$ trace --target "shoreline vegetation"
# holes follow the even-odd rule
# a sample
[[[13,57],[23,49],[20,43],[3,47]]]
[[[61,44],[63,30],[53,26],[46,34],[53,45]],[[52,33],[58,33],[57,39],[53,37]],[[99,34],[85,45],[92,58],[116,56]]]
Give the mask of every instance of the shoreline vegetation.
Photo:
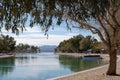
[[[108,64],[98,67],[86,70],[78,72],[71,74],[70,74],[63,76],[58,77],[50,79],[48,80],[120,80],[120,55],[118,55],[117,70],[117,74],[119,75],[112,76],[106,75],[107,69],[108,68]],[[82,54],[78,53],[59,53],[57,54],[70,56],[77,57],[81,57],[82,56],[89,55],[89,54],[81,53]],[[109,61],[109,55],[107,54],[99,54],[102,58],[103,60],[108,61]],[[92,55],[99,55],[97,54],[91,54]]]
[[[83,35],[76,35],[78,36],[73,36],[73,37],[67,40],[65,40],[61,42],[60,43],[56,49],[55,51],[57,52],[68,53],[90,53],[88,52],[95,53],[102,53],[100,52],[104,53],[106,50],[106,49],[103,44],[93,37],[89,35],[89,36],[84,37]]]
[[[8,35],[5,35],[1,34],[0,37],[0,55],[4,55],[5,53],[5,55],[13,53],[35,53],[40,52],[40,50],[38,46],[31,45],[27,44],[23,44],[23,43],[16,44],[16,40],[14,39],[15,38]]]

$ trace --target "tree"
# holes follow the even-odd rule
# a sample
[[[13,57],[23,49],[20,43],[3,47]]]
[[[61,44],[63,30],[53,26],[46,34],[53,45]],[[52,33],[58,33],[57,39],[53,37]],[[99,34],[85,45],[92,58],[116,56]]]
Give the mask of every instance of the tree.
[[[120,0],[68,0],[29,0],[1,0],[0,3],[0,21],[1,29],[4,25],[6,30],[12,30],[13,33],[18,33],[20,29],[23,31],[25,26],[25,24],[28,20],[30,22],[30,26],[32,26],[35,24],[39,24],[45,32],[49,29],[53,22],[59,25],[62,23],[60,22],[66,21],[67,25],[71,22],[68,21],[74,22],[79,24],[78,28],[79,27],[83,26],[82,27],[87,29],[94,33],[94,34],[98,34],[98,35],[107,48],[108,52],[109,50],[110,62],[109,67],[107,73],[109,75],[115,75],[116,73],[117,48],[118,49],[117,43],[119,36],[118,38],[118,34],[120,31],[120,7]],[[30,19],[26,19],[28,18],[29,15],[30,17]],[[111,31],[107,30],[110,29],[111,29]]]
[[[15,51],[15,52],[20,53],[37,53],[38,49],[40,51],[38,47],[36,46],[26,44],[20,43],[16,46]]]
[[[13,37],[8,36],[10,35],[3,36],[5,35],[0,35],[0,53],[5,53],[12,52],[15,48],[16,42]]]
[[[92,48],[92,52],[96,53],[100,53],[103,48],[105,51],[105,47],[103,47],[104,45],[100,42],[99,42],[95,39],[94,38],[92,42],[94,43],[91,44]]]
[[[88,48],[88,46],[86,46],[88,43],[86,39],[85,38],[81,40],[79,44],[81,45],[79,47],[81,51],[86,51]]]
[[[62,41],[58,46],[58,48],[57,49],[62,52],[68,52],[75,53],[73,52],[78,53],[84,51],[86,51],[90,49],[92,49],[92,51],[97,52],[100,48],[99,49],[98,44],[99,42],[94,38],[93,38],[90,36],[83,37],[82,35],[76,35],[78,36],[73,36],[73,37],[67,40]]]
[[[79,52],[80,51],[79,46],[80,46],[79,42],[84,38],[82,35],[76,35],[78,36],[74,36],[71,40],[71,43],[73,47],[74,51],[75,52]]]
[[[80,41],[79,45],[80,44],[79,48],[80,46],[80,50],[85,51],[92,48],[91,44],[92,46],[92,41],[91,36],[86,36],[86,38],[84,38]]]
[[[84,37],[81,35],[76,35],[78,36],[74,36],[74,37],[67,40],[65,40],[59,44],[58,49],[62,52],[79,52],[81,50],[79,48],[80,44],[79,46],[79,41],[81,41]]]
[[[38,47],[34,46],[31,46],[31,51],[35,53],[37,53]]]

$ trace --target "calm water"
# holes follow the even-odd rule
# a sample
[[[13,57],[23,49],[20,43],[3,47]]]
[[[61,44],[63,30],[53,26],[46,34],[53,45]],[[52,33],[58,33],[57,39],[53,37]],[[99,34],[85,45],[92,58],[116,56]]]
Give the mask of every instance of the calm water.
[[[44,80],[55,77],[61,76],[63,75],[72,73],[83,70],[98,66],[99,66],[105,63],[101,60],[83,60],[79,58],[70,57],[66,56],[60,56],[56,54],[52,53],[40,53],[36,54],[21,54],[15,55],[18,57],[14,58],[0,59],[0,80]]]

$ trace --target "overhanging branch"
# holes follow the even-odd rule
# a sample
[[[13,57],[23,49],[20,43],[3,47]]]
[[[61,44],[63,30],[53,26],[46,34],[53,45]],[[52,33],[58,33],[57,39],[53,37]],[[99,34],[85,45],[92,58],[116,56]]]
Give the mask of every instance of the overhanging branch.
[[[101,32],[100,31],[100,30],[89,24],[81,21],[79,20],[77,20],[73,18],[70,19],[72,20],[79,23],[80,25],[84,26],[84,27],[89,29],[93,34],[98,34],[98,35],[103,42],[106,46],[109,50],[110,48],[110,47],[106,40],[104,38]]]
[[[105,26],[105,24],[104,26],[102,20],[104,19],[100,16],[97,16],[98,21],[100,25],[104,31],[106,38],[106,39],[108,42],[109,46],[111,46],[111,42],[109,33]]]
[[[109,50],[109,45],[105,39],[104,38],[101,32],[99,32],[101,31],[96,28],[86,23],[84,23],[80,21],[78,22],[83,25],[90,30],[94,29],[96,31],[96,35],[97,33],[98,35],[103,42],[107,47]],[[92,30],[92,32],[93,32],[93,31]]]
[[[115,16],[117,12],[119,9],[115,9],[117,10],[112,11],[114,10],[108,10],[108,13],[112,20],[115,25],[115,27],[120,27],[119,23],[117,22],[119,21],[117,21]]]

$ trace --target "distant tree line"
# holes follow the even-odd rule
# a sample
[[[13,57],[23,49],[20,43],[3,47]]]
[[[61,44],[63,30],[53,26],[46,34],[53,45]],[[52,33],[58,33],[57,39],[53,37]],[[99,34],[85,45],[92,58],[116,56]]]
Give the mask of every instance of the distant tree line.
[[[57,49],[58,51],[63,52],[69,52],[67,53],[71,52],[75,53],[73,52],[82,52],[90,50],[92,52],[99,53],[101,50],[102,49],[104,48],[105,49],[104,45],[96,39],[95,38],[91,36],[87,36],[85,37],[81,35],[76,35],[78,36],[75,36],[67,40],[62,41],[59,45]]]
[[[35,53],[40,52],[40,49],[36,46],[26,44],[20,43],[16,46],[16,47],[14,51],[14,52],[19,53]]]
[[[23,44],[21,43],[17,45],[16,46],[16,42],[14,38],[9,36],[10,35],[2,35],[1,33],[0,38],[0,53],[9,53],[13,52],[18,53],[36,53],[38,50],[40,53],[40,49],[36,46],[33,46],[32,44],[32,46],[27,44]]]

